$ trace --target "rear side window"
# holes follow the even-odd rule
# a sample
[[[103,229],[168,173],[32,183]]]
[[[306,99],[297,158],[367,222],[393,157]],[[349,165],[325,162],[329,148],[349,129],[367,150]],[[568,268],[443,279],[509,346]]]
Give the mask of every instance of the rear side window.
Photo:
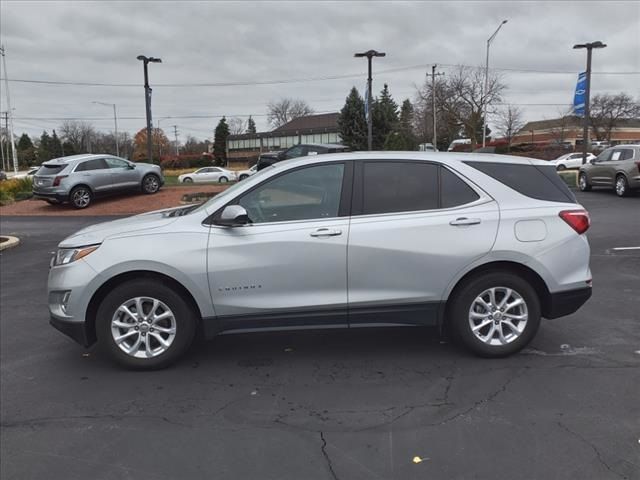
[[[464,181],[444,167],[440,168],[441,196],[441,208],[450,208],[474,202],[480,198],[478,194],[468,185]]]
[[[75,170],[76,172],[85,171],[99,170],[109,168],[105,160],[100,158],[101,159],[94,159],[83,162],[78,165]]]
[[[362,214],[376,214],[409,211],[429,210],[438,208],[438,166],[421,162],[363,162],[363,181]]]
[[[47,175],[54,175],[62,171],[68,165],[64,164],[62,165],[56,164],[43,164],[37,171],[36,175],[40,176]]]
[[[569,203],[576,203],[575,197],[556,172],[555,166],[541,166],[521,164],[514,164],[487,162],[464,162],[525,196],[540,200]]]

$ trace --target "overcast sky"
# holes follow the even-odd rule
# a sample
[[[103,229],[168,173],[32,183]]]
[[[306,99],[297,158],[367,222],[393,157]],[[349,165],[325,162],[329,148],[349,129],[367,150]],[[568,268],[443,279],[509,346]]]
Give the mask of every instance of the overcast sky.
[[[578,71],[584,70],[586,50],[572,50],[573,44],[601,40],[609,47],[594,52],[593,71],[619,74],[593,74],[593,93],[624,91],[640,99],[640,2],[367,2],[132,2],[38,2],[1,0],[0,5],[0,38],[5,47],[9,79],[120,84],[133,86],[76,86],[10,82],[16,132],[37,135],[62,123],[57,117],[88,118],[99,130],[113,130],[112,110],[91,101],[117,103],[120,130],[134,133],[145,125],[142,63],[135,58],[138,54],[161,57],[164,63],[150,65],[154,121],[169,134],[170,125],[177,125],[182,142],[187,134],[201,139],[210,138],[220,116],[253,115],[260,131],[266,129],[266,103],[284,96],[303,98],[318,112],[339,111],[352,84],[364,93],[367,60],[353,58],[353,53],[373,48],[387,53],[386,58],[374,59],[374,92],[378,92],[386,81],[397,103],[415,96],[415,86],[424,82],[428,64],[441,64],[438,70],[447,73],[453,65],[484,65],[486,41],[503,19],[509,19],[491,46],[491,68],[569,73],[543,73],[502,71],[508,89],[504,100],[522,106],[527,120],[553,118],[562,107],[571,103]],[[193,86],[188,84],[243,83],[303,79],[353,75],[347,78],[262,85],[228,86]],[[2,110],[6,110],[5,88],[2,82]],[[206,116],[211,118],[174,118],[187,116]]]

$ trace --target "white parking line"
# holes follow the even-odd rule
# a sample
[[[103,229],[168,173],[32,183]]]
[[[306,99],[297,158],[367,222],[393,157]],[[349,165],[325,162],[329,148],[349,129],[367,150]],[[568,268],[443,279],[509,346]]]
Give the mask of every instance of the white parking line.
[[[611,249],[617,251],[620,250],[640,250],[640,246],[636,247],[621,247],[613,248]]]

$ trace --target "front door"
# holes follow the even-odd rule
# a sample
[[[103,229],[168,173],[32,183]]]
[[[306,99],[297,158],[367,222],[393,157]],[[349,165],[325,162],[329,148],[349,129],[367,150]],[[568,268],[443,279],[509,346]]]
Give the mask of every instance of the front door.
[[[138,172],[135,169],[135,167],[132,168],[128,162],[118,158],[107,157],[106,161],[110,171],[114,188],[121,189],[134,188],[140,184],[140,180]]]
[[[490,251],[497,233],[499,214],[496,202],[475,190],[453,172],[442,166],[423,162],[408,162],[364,161],[356,167],[352,218],[349,237],[348,262],[349,322],[353,324],[384,323],[434,324],[444,300],[443,295],[451,281],[466,266]]]
[[[208,260],[209,284],[216,313],[223,329],[256,328],[295,325],[346,325],[347,301],[347,283],[346,262],[349,222],[342,197],[343,185],[351,177],[345,173],[350,167],[350,161],[305,166],[268,179],[229,203],[243,206],[247,211],[252,224],[236,227],[211,226]]]
[[[608,186],[612,185],[609,174],[608,173],[610,160],[613,152],[613,150],[606,150],[601,153],[598,156],[593,162],[592,167],[588,170],[591,177],[590,182],[595,186]]]

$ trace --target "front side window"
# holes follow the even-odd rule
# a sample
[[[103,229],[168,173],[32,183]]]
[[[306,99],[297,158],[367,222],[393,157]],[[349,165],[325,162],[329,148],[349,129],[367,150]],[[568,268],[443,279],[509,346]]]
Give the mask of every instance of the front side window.
[[[287,159],[295,158],[299,157],[303,155],[304,147],[300,145],[293,147],[286,152],[285,157]]]
[[[130,165],[129,164],[123,160],[118,159],[114,158],[108,158],[107,157],[106,162],[109,168],[126,168]]]
[[[377,214],[426,210],[438,208],[438,165],[419,162],[376,162],[363,162],[363,183],[362,214]]]
[[[606,150],[604,151],[598,155],[596,160],[598,163],[603,162],[610,161],[613,150]]]
[[[268,181],[241,197],[237,203],[246,209],[252,223],[263,223],[307,220],[312,219],[333,218],[338,216],[344,171],[344,163],[314,166],[292,171]]]

